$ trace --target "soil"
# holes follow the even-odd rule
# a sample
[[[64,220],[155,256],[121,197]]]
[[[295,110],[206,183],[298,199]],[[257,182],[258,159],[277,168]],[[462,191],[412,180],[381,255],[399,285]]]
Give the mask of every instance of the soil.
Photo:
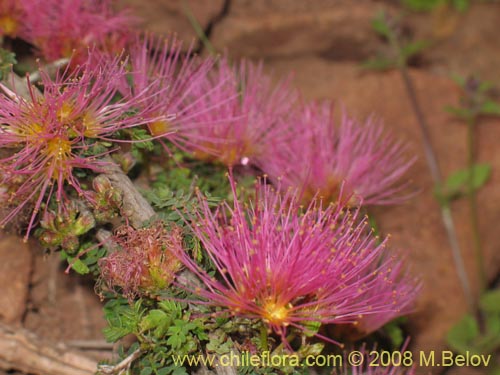
[[[449,328],[463,316],[467,309],[454,266],[423,151],[420,133],[398,72],[372,72],[360,69],[360,64],[384,46],[372,32],[370,22],[380,8],[395,15],[402,10],[395,1],[295,0],[234,0],[216,1],[192,0],[187,3],[216,48],[233,56],[264,60],[268,70],[278,78],[293,72],[295,84],[307,99],[331,99],[336,100],[339,114],[344,109],[362,120],[372,115],[384,122],[388,131],[409,143],[409,153],[418,155],[418,159],[411,171],[413,189],[419,192],[407,203],[400,206],[371,209],[383,234],[392,234],[391,245],[406,252],[415,274],[422,278],[423,288],[416,311],[410,318],[411,349],[415,351],[440,351],[446,348],[445,335]],[[410,73],[430,127],[432,141],[438,155],[442,171],[445,176],[465,166],[466,127],[444,111],[445,106],[457,104],[460,92],[450,78],[451,74],[476,75],[500,87],[500,39],[497,34],[500,21],[500,4],[491,2],[474,3],[463,15],[448,9],[441,9],[429,14],[409,14],[404,23],[411,34],[432,41]],[[58,342],[70,342],[74,340],[103,340],[101,331],[105,324],[102,314],[102,307],[90,281],[65,273],[56,255],[44,256],[34,244],[23,244],[21,239],[3,236],[0,241],[1,320],[21,325],[43,337]],[[500,271],[500,245],[496,227],[500,221],[500,150],[498,144],[500,137],[500,119],[484,119],[479,126],[477,145],[479,162],[491,163],[493,174],[479,194],[480,230],[486,254],[489,281],[498,279]],[[143,28],[165,34],[176,27],[181,39],[190,40],[194,35],[180,1],[128,0],[124,2],[145,19]],[[477,294],[477,283],[467,201],[459,200],[452,204],[453,214],[468,274],[473,281],[473,291]],[[101,360],[114,355],[108,349],[90,353]],[[447,370],[446,375],[470,374],[463,369],[453,368]],[[444,370],[427,368],[423,373],[442,374]],[[486,372],[475,370],[478,375]]]

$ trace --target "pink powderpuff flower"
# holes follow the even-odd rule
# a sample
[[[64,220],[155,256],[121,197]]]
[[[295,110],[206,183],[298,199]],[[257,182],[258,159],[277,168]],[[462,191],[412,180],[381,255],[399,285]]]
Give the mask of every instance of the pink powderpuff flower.
[[[350,212],[344,206],[331,204],[324,208],[320,201],[315,200],[305,209],[301,205],[296,194],[290,189],[283,195],[275,193],[268,184],[258,185],[256,199],[247,206],[238,202],[234,181],[230,178],[235,202],[231,208],[227,203],[212,214],[206,199],[200,202],[201,212],[193,217],[191,227],[194,233],[200,240],[220,276],[216,279],[204,270],[187,254],[179,251],[181,262],[202,280],[206,288],[188,287],[189,291],[201,299],[189,302],[220,307],[221,311],[242,317],[261,320],[284,340],[288,326],[305,331],[307,322],[316,322],[324,324],[347,324],[356,322],[360,317],[374,315],[392,317],[406,311],[416,296],[415,281],[405,273],[397,259],[387,256],[386,240],[377,246],[376,240],[367,229],[366,220],[358,221],[359,211]],[[334,342],[330,339],[317,334],[321,338]]]
[[[277,147],[289,137],[290,133],[287,126],[279,126],[287,122],[281,120],[288,117],[294,106],[297,96],[297,92],[289,87],[288,79],[273,86],[270,77],[264,74],[262,64],[255,65],[243,59],[240,64],[232,67],[226,58],[222,58],[217,69],[213,70],[206,78],[205,82],[199,88],[202,92],[211,92],[195,102],[191,108],[205,126],[195,128],[192,136],[196,139],[204,138],[205,140],[192,145],[192,151],[197,158],[210,161],[218,161],[229,167],[249,164],[258,165],[268,157],[270,149]]]
[[[16,186],[15,190],[11,189],[9,202],[16,207],[0,219],[0,225],[5,225],[15,217],[29,203],[33,205],[32,215],[28,225],[26,237],[29,235],[43,201],[48,202],[53,195],[61,208],[67,197],[64,189],[69,186],[80,195],[87,196],[73,172],[76,168],[87,169],[98,173],[106,163],[99,160],[99,155],[86,154],[91,144],[97,141],[127,141],[114,138],[117,132],[145,124],[157,118],[148,118],[148,108],[134,112],[134,109],[141,107],[142,101],[147,98],[146,93],[126,100],[115,101],[117,83],[126,74],[120,56],[113,60],[96,57],[95,53],[90,53],[87,64],[70,74],[60,72],[54,81],[42,71],[40,72],[44,93],[40,93],[28,82],[29,97],[25,99],[1,85],[6,95],[0,96],[0,148],[1,152],[0,163],[2,169],[0,185],[9,187]]]
[[[136,19],[132,17],[126,12],[114,12],[112,8],[113,0],[22,0],[27,12],[23,21],[26,25],[26,30],[22,36],[36,47],[37,51],[46,61],[50,62],[63,58],[72,58],[73,65],[85,61],[85,52],[88,47],[95,47],[101,51],[105,51],[114,54],[122,52],[130,38],[131,33],[130,28],[136,23]]]
[[[150,34],[142,39],[137,39],[130,49],[130,77],[122,82],[121,92],[126,96],[130,95],[134,96],[145,90],[161,93],[157,95],[151,95],[148,100],[153,103],[146,103],[158,109],[158,113],[163,119],[153,122],[148,125],[151,134],[160,140],[164,139],[181,148],[186,149],[187,144],[191,145],[204,140],[204,138],[196,137],[197,131],[200,127],[210,125],[202,121],[200,115],[209,111],[214,111],[226,101],[233,98],[221,98],[219,103],[214,103],[212,107],[202,108],[197,103],[210,97],[216,88],[201,93],[198,88],[214,65],[215,60],[211,57],[202,59],[192,55],[192,44],[185,53],[182,44],[173,36],[166,39],[159,39]]]
[[[370,119],[363,125],[344,114],[339,124],[334,120],[333,105],[326,101],[321,103],[314,102],[304,105],[299,115],[291,119],[290,125],[296,134],[282,148],[277,148],[273,157],[260,167],[275,181],[279,180],[283,188],[291,187],[301,189],[304,203],[317,194],[327,201],[337,201],[342,185],[345,197],[350,197],[350,205],[380,205],[400,203],[409,195],[399,195],[409,184],[400,181],[416,159],[405,158],[405,146],[399,142],[395,142],[391,136],[384,135],[382,126]]]
[[[117,248],[107,256],[99,260],[99,266],[101,270],[101,279],[111,289],[119,288],[124,295],[130,298],[146,293],[154,293],[164,289],[171,284],[182,265],[175,255],[175,249],[182,246],[182,237],[180,228],[174,227],[168,230],[159,221],[147,228],[135,229],[129,226],[124,226],[118,229],[114,236],[110,240]]]
[[[22,33],[24,29],[24,20],[25,14],[23,4],[18,0],[2,0],[0,3],[0,36],[6,36],[14,38],[20,33]]]

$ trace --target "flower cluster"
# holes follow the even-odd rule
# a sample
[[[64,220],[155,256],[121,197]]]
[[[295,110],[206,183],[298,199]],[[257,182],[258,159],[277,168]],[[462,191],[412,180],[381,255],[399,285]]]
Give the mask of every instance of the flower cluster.
[[[120,90],[124,96],[135,96],[146,89],[162,95],[151,95],[145,105],[153,105],[158,111],[158,115],[162,117],[148,125],[150,133],[164,141],[168,141],[177,146],[185,149],[187,144],[192,145],[203,140],[195,136],[199,128],[206,126],[215,126],[201,121],[199,116],[209,111],[217,111],[220,106],[226,99],[222,98],[209,108],[199,108],[198,103],[213,95],[213,90],[200,92],[199,87],[206,78],[209,71],[213,68],[215,60],[211,57],[203,59],[191,57],[192,46],[184,53],[183,46],[175,37],[159,39],[151,35],[144,38],[137,38],[130,49],[130,75],[122,83]]]
[[[4,0],[0,2],[0,36],[16,37],[18,33],[22,30],[22,20],[24,16],[24,8],[22,4],[17,0]]]
[[[261,65],[244,60],[231,65],[228,57],[194,57],[192,45],[185,50],[175,37],[138,36],[130,31],[135,20],[125,12],[112,12],[112,0],[23,0],[19,2],[5,1],[0,4],[0,34],[26,39],[48,63],[61,58],[71,58],[69,64],[56,72],[55,78],[40,68],[38,84],[27,79],[25,90],[0,84],[4,94],[0,98],[0,226],[11,223],[15,217],[28,213],[27,237],[40,219],[39,238],[47,247],[60,248],[80,260],[80,235],[90,236],[102,224],[122,225],[105,245],[109,251],[99,262],[103,284],[132,300],[138,296],[153,296],[174,285],[190,293],[187,306],[205,305],[209,314],[223,314],[257,321],[287,344],[286,333],[291,330],[335,342],[315,329],[322,324],[342,325],[366,336],[392,319],[410,312],[420,285],[408,272],[401,255],[387,247],[387,238],[379,242],[360,213],[362,204],[394,204],[403,201],[408,183],[402,180],[414,161],[405,156],[406,147],[385,134],[381,126],[371,119],[362,124],[345,114],[335,121],[331,102],[304,102],[286,79],[274,84]],[[233,203],[224,203],[215,210],[204,197],[188,202],[197,208],[185,210],[193,213],[185,221],[209,259],[203,264],[185,249],[179,226],[156,222],[138,230],[128,225],[124,192],[114,188],[110,178],[98,175],[113,161],[105,156],[117,150],[124,152],[118,157],[127,173],[135,162],[154,153],[160,160],[161,147],[149,147],[153,141],[160,141],[171,157],[170,149],[181,148],[183,160],[222,164],[228,168]],[[253,166],[245,170],[269,175],[258,182],[254,199],[245,204],[238,195],[233,174],[242,170],[236,166]],[[182,206],[170,196],[166,205],[158,194],[158,209],[170,216],[169,208]],[[183,266],[199,278],[175,278]],[[135,148],[125,143],[148,142]],[[93,180],[94,192],[88,190]]]
[[[276,182],[279,178],[282,187],[286,188],[291,187],[300,189],[305,203],[309,202],[316,194],[328,201],[338,200],[341,184],[345,197],[350,197],[350,205],[388,204],[401,202],[407,197],[399,194],[408,184],[400,181],[415,159],[405,159],[404,145],[383,134],[383,128],[371,119],[365,124],[361,124],[344,113],[338,125],[334,119],[333,105],[328,102],[319,103],[313,102],[305,105],[296,117],[290,119],[290,124],[294,131],[295,136],[291,138],[281,147],[275,149],[274,158],[262,167]]]
[[[375,329],[395,317],[408,312],[419,288],[417,282],[408,275],[398,259],[387,255],[386,240],[379,244],[368,229],[365,220],[358,220],[359,212],[351,212],[343,206],[331,204],[324,208],[320,201],[315,200],[304,210],[293,190],[288,190],[282,195],[275,193],[269,185],[257,185],[257,198],[247,207],[238,201],[234,182],[231,178],[235,204],[231,207],[226,204],[213,214],[205,201],[201,202],[202,211],[193,218],[192,230],[199,238],[220,275],[220,279],[216,279],[201,268],[185,253],[180,252],[181,261],[204,282],[206,289],[191,287],[190,291],[202,298],[197,303],[217,306],[234,315],[261,320],[284,338],[288,325],[306,331],[305,322],[317,322],[327,324],[346,324],[365,319],[376,321],[370,328]]]
[[[86,196],[80,182],[74,175],[75,169],[87,169],[98,173],[106,163],[98,159],[100,155],[88,151],[98,141],[117,141],[116,136],[118,132],[150,122],[157,118],[148,117],[150,108],[140,105],[147,97],[147,92],[119,101],[115,101],[116,87],[126,73],[119,57],[109,60],[92,51],[86,64],[70,74],[62,72],[53,80],[41,70],[42,85],[44,90],[42,95],[28,80],[29,99],[22,97],[2,86],[7,95],[1,95],[0,100],[0,147],[9,151],[0,158],[2,168],[1,185],[16,188],[10,190],[9,202],[16,204],[15,208],[0,220],[0,224],[4,225],[11,220],[29,203],[34,207],[28,227],[27,236],[35,222],[36,217],[44,199],[48,202],[53,195],[57,202],[63,203],[67,197],[65,187],[70,186],[81,196]],[[134,112],[134,108],[143,108]]]
[[[209,161],[218,161],[229,167],[248,164],[259,165],[269,158],[272,148],[281,146],[290,136],[290,132],[284,121],[294,106],[297,96],[296,91],[290,88],[287,81],[282,81],[273,87],[270,77],[264,74],[262,64],[255,65],[243,59],[238,66],[231,66],[226,57],[218,61],[218,67],[210,72],[199,87],[196,99],[191,108],[197,121],[202,122],[205,126],[197,127],[189,134],[198,141],[191,145],[191,150],[197,158]]]
[[[73,56],[73,63],[81,62],[81,58],[86,59],[83,53],[88,46],[112,53],[120,53],[132,35],[131,28],[137,21],[126,12],[115,13],[112,8],[112,0],[22,0],[21,2],[26,10],[24,22],[25,28],[21,36],[35,46],[38,52],[45,60],[50,62],[62,58],[69,58]]]
[[[174,251],[182,245],[182,236],[179,228],[175,227],[167,231],[160,221],[147,228],[135,229],[129,226],[122,227],[108,240],[114,247],[119,246],[111,254],[104,258],[100,259],[99,264],[104,282],[112,289],[120,288],[123,295],[131,298],[137,295],[147,293],[154,293],[164,289],[170,285],[175,278],[175,274],[180,270],[181,264]]]

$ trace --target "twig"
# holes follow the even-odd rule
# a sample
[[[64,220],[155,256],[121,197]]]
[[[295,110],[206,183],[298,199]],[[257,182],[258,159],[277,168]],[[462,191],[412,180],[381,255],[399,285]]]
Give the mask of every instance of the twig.
[[[123,213],[130,221],[134,228],[139,228],[147,221],[151,219],[155,216],[155,212],[143,196],[139,192],[131,180],[126,176],[118,165],[108,156],[102,159],[106,164],[103,168],[104,173],[112,183],[113,187],[122,192],[123,196]]]
[[[475,156],[475,133],[476,117],[472,115],[467,121],[468,156],[469,181],[468,182],[468,195],[467,193],[470,211],[470,219],[472,230],[473,242],[474,246],[479,277],[480,289],[481,294],[487,287],[487,276],[485,268],[485,263],[482,245],[479,228],[479,223],[477,203],[477,194],[474,186],[475,174],[474,176]]]
[[[413,110],[414,112],[423,137],[424,151],[432,177],[436,186],[442,186],[442,179],[436,156],[431,143],[427,122],[421,109],[416,95],[416,91],[410,76],[405,65],[400,65],[399,69]],[[467,303],[471,311],[474,311],[475,304],[460,248],[451,210],[448,204],[440,204],[442,220],[444,224],[456,269]]]
[[[402,52],[397,27],[388,25],[390,30],[387,35],[389,42],[397,56],[397,66],[399,70],[413,111],[422,135],[423,141],[424,152],[431,175],[434,182],[435,186],[442,187],[442,177],[437,158],[432,145],[428,124],[424,114],[419,103],[414,85],[407,68],[407,58]],[[442,220],[446,231],[452,254],[457,274],[461,284],[466,301],[471,312],[475,311],[475,304],[460,248],[451,210],[448,204],[440,204]]]
[[[117,375],[122,374],[126,371],[130,369],[130,367],[135,360],[139,358],[141,354],[141,350],[137,349],[132,353],[117,364],[113,366],[107,365],[99,365],[98,368],[97,374],[110,375]]]

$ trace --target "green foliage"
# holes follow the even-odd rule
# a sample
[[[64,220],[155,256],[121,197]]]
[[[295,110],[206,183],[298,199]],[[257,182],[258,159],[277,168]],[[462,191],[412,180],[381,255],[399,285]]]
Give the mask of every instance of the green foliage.
[[[121,299],[113,299],[107,302],[104,308],[104,312],[108,325],[103,331],[105,338],[108,342],[115,342],[126,335],[133,334],[138,335],[139,331],[140,323],[145,313],[145,309],[142,305],[142,301],[140,300],[136,302],[131,306],[126,299],[119,298]]]
[[[402,324],[403,324],[408,320],[404,317],[400,317],[388,323],[382,327],[383,333],[390,339],[391,345],[393,349],[400,348],[403,344],[405,339],[404,332],[402,328]]]
[[[12,68],[12,66],[16,64],[17,62],[15,57],[15,53],[13,53],[9,51],[2,48],[0,48],[0,80],[1,80],[5,79],[7,75],[11,72]]]
[[[491,166],[487,164],[477,164],[471,169],[464,169],[455,172],[448,177],[441,188],[436,190],[436,195],[439,201],[444,204],[452,200],[469,193],[469,189],[472,188],[475,192],[485,185],[491,174]],[[473,185],[469,186],[470,182]]]
[[[82,203],[81,205],[73,202],[66,209],[60,212],[49,209],[46,210],[40,222],[40,227],[35,231],[35,235],[43,246],[51,250],[62,249],[71,254],[75,253],[79,249],[80,245],[79,237],[85,234],[95,227],[95,219]]]
[[[379,36],[387,40],[392,49],[390,53],[380,54],[376,57],[368,60],[362,63],[362,68],[373,70],[385,70],[394,69],[402,66],[406,66],[410,60],[420,54],[423,50],[429,46],[428,42],[420,40],[414,41],[403,40],[399,34],[395,25],[400,21],[396,19],[390,21],[388,17],[384,12],[379,12],[372,22],[372,27]]]
[[[385,38],[389,39],[392,35],[392,31],[387,21],[385,14],[381,12],[377,14],[377,15],[372,21],[372,27],[375,32],[379,35]]]
[[[443,5],[450,6],[457,11],[461,12],[465,12],[469,8],[470,4],[470,0],[402,0],[403,5],[411,10],[419,12],[427,12],[432,11],[438,7]]]
[[[500,116],[500,104],[497,99],[494,91],[493,84],[487,81],[480,81],[472,77],[465,78],[458,76],[452,76],[454,80],[463,92],[459,107],[449,106],[445,108],[448,112],[461,119],[467,122],[475,122],[481,116]]]
[[[489,314],[500,314],[500,289],[496,290],[493,290],[489,291],[482,296],[479,302],[479,303],[481,310]]]
[[[214,332],[223,333],[211,319],[206,317],[193,318],[187,304],[167,300],[156,302],[145,300],[139,300],[131,305],[126,299],[111,299],[105,306],[105,316],[108,322],[108,327],[104,329],[104,335],[108,341],[115,342],[127,335],[135,335],[143,355],[133,366],[134,374],[176,374],[187,373],[186,367],[174,366],[173,356],[182,356],[202,352],[202,343],[208,342],[207,346],[216,353],[225,352],[232,347],[232,343],[228,343],[227,337],[223,340],[212,339],[210,335]],[[218,335],[219,339],[225,335]]]
[[[468,351],[477,354],[488,354],[500,349],[500,290],[496,289],[484,293],[479,302],[481,325],[476,318],[470,315],[464,316],[449,332],[447,337],[448,343],[453,350],[464,354]]]

